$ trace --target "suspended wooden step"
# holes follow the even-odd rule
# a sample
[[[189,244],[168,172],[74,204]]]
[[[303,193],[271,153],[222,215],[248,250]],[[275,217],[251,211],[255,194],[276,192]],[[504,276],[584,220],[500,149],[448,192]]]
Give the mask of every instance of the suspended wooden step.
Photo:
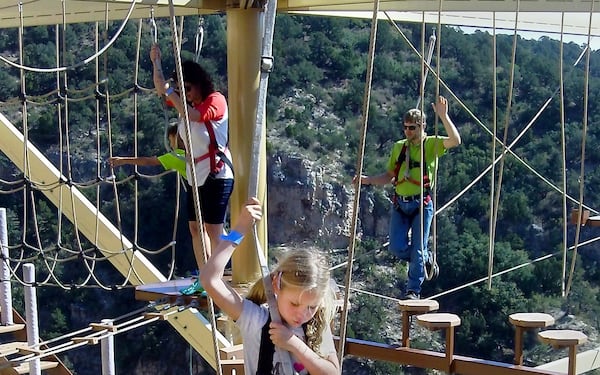
[[[25,328],[25,324],[11,324],[9,325],[1,325],[0,328],[0,334],[6,333],[10,333],[22,330]]]
[[[30,372],[30,362],[23,362],[17,366],[5,366],[8,364],[5,362],[1,364],[5,367],[0,369],[0,374],[4,375],[8,375],[27,374]],[[48,370],[56,368],[59,364],[58,362],[50,361],[40,361],[40,368],[43,372],[43,370]]]
[[[509,316],[509,320],[512,325],[515,326],[514,355],[513,363],[517,365],[523,365],[523,336],[525,331],[538,328],[544,328],[555,323],[554,319],[551,315],[544,313],[514,313]]]
[[[143,301],[156,301],[163,300],[167,303],[173,304],[176,303],[183,305],[187,305],[193,302],[198,303],[198,307],[202,309],[207,308],[207,297],[198,294],[190,295],[184,295],[179,291],[192,285],[195,279],[191,278],[185,278],[183,279],[176,279],[168,281],[135,286],[135,299]]]
[[[27,342],[15,341],[17,342],[11,342],[0,344],[0,357],[5,357],[14,354],[18,353],[20,350],[28,346]]]
[[[202,309],[206,309],[208,308],[206,296],[201,294],[183,295],[180,291],[192,285],[195,279],[196,278],[184,278],[180,279],[176,279],[163,282],[153,283],[135,286],[135,300],[155,302],[156,301],[163,301],[170,304],[188,305],[193,304]],[[231,281],[231,276],[225,276],[224,279],[229,282]]]
[[[600,215],[590,216],[590,210],[583,210],[581,217],[581,226],[600,226]],[[571,212],[571,224],[577,225],[579,218],[579,210],[573,209]]]

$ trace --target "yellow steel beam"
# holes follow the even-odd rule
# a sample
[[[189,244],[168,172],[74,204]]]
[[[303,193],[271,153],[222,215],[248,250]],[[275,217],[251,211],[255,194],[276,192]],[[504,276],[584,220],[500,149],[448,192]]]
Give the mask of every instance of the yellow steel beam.
[[[259,177],[259,197],[263,204],[263,209],[267,213],[266,190],[266,141],[261,145],[260,166],[250,165],[252,158],[252,142],[255,126],[259,77],[261,35],[260,24],[261,13],[256,9],[243,10],[239,9],[230,9],[227,14],[228,80],[229,102],[230,143],[232,150],[236,181],[230,204],[232,221],[236,221],[241,206],[248,198],[248,187],[250,175],[252,168],[260,168]],[[239,247],[234,254],[232,263],[234,284],[246,283],[254,281],[260,276],[260,270],[253,240],[250,235]],[[266,244],[267,215],[258,223],[258,232],[262,244]],[[265,131],[263,123],[263,135]]]
[[[108,20],[121,20],[125,18],[130,8],[131,1],[114,2],[75,0],[65,0],[64,18],[61,0],[33,0],[23,3],[22,12],[19,11],[18,2],[14,2],[9,6],[0,6],[0,28],[13,28],[19,26],[21,16],[25,26],[48,25],[63,24],[63,17],[66,23],[77,23],[99,21],[104,21],[108,15]],[[213,13],[224,8],[224,0],[197,0],[192,2],[185,2],[186,6],[178,5],[182,1],[175,1],[176,6],[175,11],[176,15],[189,15]],[[168,3],[163,0],[161,6],[137,0],[130,19],[149,18],[152,9],[155,17],[168,17],[169,13]]]
[[[404,12],[432,12],[436,14],[442,5],[442,14],[461,12],[450,19],[443,19],[441,23],[448,23],[467,26],[479,26],[477,12],[514,12],[516,8],[514,0],[438,0],[381,0],[380,10],[399,12],[398,16],[402,17]],[[65,0],[65,18],[66,23],[75,23],[97,21],[104,21],[108,13],[108,20],[124,19],[131,4],[131,0]],[[546,16],[542,17],[537,16],[539,27],[543,27],[542,31],[547,30],[549,23],[556,32],[560,32],[560,12],[566,12],[572,14],[581,13],[585,16],[591,12],[590,0],[521,0],[519,4],[519,12],[523,14],[530,13],[553,12],[559,17],[558,21],[547,21]],[[342,16],[345,12],[372,12],[372,1],[362,0],[279,0],[278,5],[278,12],[302,11],[317,14],[324,12],[335,12]],[[58,0],[31,0],[24,3],[22,9],[24,26],[63,24],[62,2]],[[174,0],[175,14],[180,15],[207,14],[229,10],[226,0]],[[136,19],[149,17],[152,8],[156,17],[165,17],[169,15],[168,0],[136,0],[132,18]],[[0,28],[10,28],[19,26],[21,15],[17,1],[13,4],[0,7]],[[588,21],[581,21],[577,27],[587,33]],[[600,7],[594,7],[594,13],[600,12]],[[406,21],[415,20],[410,16]],[[415,22],[422,22],[419,17]],[[345,14],[352,17],[350,13]],[[437,18],[433,21],[437,23]]]

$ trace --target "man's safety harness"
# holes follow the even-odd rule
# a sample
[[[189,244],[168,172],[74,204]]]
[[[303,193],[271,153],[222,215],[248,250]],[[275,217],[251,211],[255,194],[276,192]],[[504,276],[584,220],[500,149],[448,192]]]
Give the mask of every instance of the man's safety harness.
[[[396,206],[398,199],[395,188],[398,184],[406,181],[420,187],[421,185],[421,181],[416,180],[410,176],[410,170],[412,169],[421,167],[421,162],[417,161],[411,160],[409,151],[408,140],[406,140],[403,145],[395,164],[393,183],[394,189],[393,202]],[[428,165],[425,158],[425,142],[422,143],[421,150],[421,159],[425,168],[422,179],[423,183],[423,197],[428,201],[429,197],[430,181],[428,173]],[[401,167],[404,162],[406,163],[407,167],[404,172],[402,179],[398,180],[398,175],[400,171]]]

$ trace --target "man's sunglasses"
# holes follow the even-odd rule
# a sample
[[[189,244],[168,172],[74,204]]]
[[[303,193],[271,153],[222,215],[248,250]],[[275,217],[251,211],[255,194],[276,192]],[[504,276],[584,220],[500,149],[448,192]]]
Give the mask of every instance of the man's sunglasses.
[[[405,124],[404,129],[405,130],[409,130],[413,131],[417,129],[419,127],[416,125],[410,125],[406,126]]]

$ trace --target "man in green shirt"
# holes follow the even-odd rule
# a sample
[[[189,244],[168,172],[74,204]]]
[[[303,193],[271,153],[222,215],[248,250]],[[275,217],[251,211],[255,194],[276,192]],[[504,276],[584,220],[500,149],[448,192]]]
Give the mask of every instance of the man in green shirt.
[[[389,158],[385,172],[375,176],[361,176],[361,184],[382,185],[393,183],[395,187],[390,221],[389,244],[390,251],[399,258],[409,262],[409,267],[405,298],[410,299],[419,299],[422,285],[425,275],[425,264],[430,262],[427,244],[431,224],[435,210],[430,192],[434,185],[435,171],[438,158],[445,154],[447,150],[461,144],[461,139],[457,129],[448,114],[448,101],[440,95],[437,102],[431,105],[438,115],[448,136],[426,136],[426,116],[418,109],[412,109],[405,113],[403,127],[406,138],[395,143]]]

